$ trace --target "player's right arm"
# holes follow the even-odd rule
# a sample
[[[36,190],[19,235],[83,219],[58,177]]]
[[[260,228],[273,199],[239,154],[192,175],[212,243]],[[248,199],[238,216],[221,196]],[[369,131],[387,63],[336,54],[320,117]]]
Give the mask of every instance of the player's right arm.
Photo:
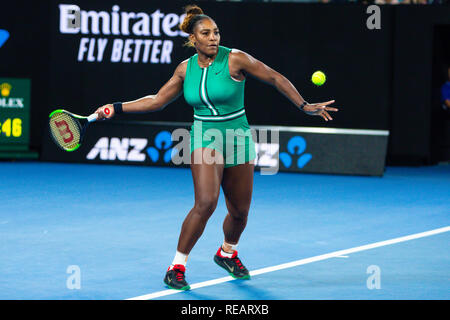
[[[122,108],[124,113],[144,113],[157,111],[162,109],[167,105],[178,98],[181,94],[183,90],[183,86],[187,65],[187,59],[178,65],[173,75],[160,89],[156,95],[149,95],[136,100],[122,103]],[[112,118],[114,115],[114,109],[112,104],[108,104],[99,108],[94,112],[98,114],[98,120]],[[107,107],[110,112],[106,115],[104,111]]]

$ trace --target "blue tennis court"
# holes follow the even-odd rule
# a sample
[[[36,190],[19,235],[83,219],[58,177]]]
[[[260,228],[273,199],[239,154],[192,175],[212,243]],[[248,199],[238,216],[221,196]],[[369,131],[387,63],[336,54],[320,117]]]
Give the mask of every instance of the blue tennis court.
[[[202,236],[189,256],[186,277],[193,290],[185,292],[168,290],[161,281],[174,255],[182,221],[195,202],[190,169],[151,167],[51,163],[39,162],[1,162],[0,167],[0,299],[185,299],[194,300],[241,299],[245,300],[362,299],[450,299],[450,207],[449,203],[450,165],[422,167],[387,167],[384,177],[279,173],[271,176],[255,173],[253,198],[248,224],[238,246],[239,255],[253,275],[251,281],[233,280],[213,262],[213,256],[223,239],[222,224],[226,211],[223,195]]]

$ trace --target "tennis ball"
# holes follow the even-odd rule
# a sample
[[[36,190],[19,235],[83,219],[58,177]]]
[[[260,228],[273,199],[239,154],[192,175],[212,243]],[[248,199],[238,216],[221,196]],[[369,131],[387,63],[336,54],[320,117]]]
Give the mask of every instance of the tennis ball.
[[[326,80],[326,78],[325,74],[321,71],[317,71],[312,74],[311,80],[315,85],[320,86],[324,84]]]

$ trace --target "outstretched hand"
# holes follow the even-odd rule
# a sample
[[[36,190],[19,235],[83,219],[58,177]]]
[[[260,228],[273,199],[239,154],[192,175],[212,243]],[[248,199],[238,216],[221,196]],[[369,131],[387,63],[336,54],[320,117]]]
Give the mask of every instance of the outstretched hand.
[[[114,115],[115,114],[113,105],[112,104],[108,104],[98,108],[95,112],[98,115],[97,120],[104,120],[112,118]]]
[[[338,109],[333,107],[329,107],[327,106],[335,102],[335,99],[330,101],[320,103],[306,104],[303,108],[303,112],[304,110],[306,114],[320,116],[326,121],[333,120],[332,118],[327,111],[334,111],[334,112],[338,111]]]

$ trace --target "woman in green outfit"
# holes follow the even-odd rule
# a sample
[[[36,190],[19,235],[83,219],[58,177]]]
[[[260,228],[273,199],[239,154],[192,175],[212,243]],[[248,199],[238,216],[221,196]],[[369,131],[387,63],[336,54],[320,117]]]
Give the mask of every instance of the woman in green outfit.
[[[254,160],[256,156],[254,144],[244,109],[244,90],[245,78],[249,75],[274,86],[296,106],[307,114],[320,116],[327,121],[332,119],[328,112],[338,110],[329,106],[334,100],[322,103],[308,104],[288,79],[245,52],[220,46],[220,37],[219,30],[213,19],[203,13],[202,9],[195,5],[185,7],[186,16],[179,29],[190,35],[188,45],[195,48],[197,53],[178,65],[171,79],[154,95],[147,96],[131,102],[109,104],[96,109],[100,119],[108,119],[121,112],[149,112],[161,109],[184,93],[185,100],[194,107],[194,120],[191,130],[191,168],[194,184],[195,204],[183,222],[174,259],[167,271],[164,281],[170,288],[187,291],[190,287],[185,279],[185,268],[188,255],[203,232],[209,218],[216,208],[221,186],[223,190],[228,211],[223,223],[224,241],[214,256],[214,261],[232,276],[241,279],[250,279],[249,272],[238,257],[236,248],[240,237],[246,225],[253,189]]]

